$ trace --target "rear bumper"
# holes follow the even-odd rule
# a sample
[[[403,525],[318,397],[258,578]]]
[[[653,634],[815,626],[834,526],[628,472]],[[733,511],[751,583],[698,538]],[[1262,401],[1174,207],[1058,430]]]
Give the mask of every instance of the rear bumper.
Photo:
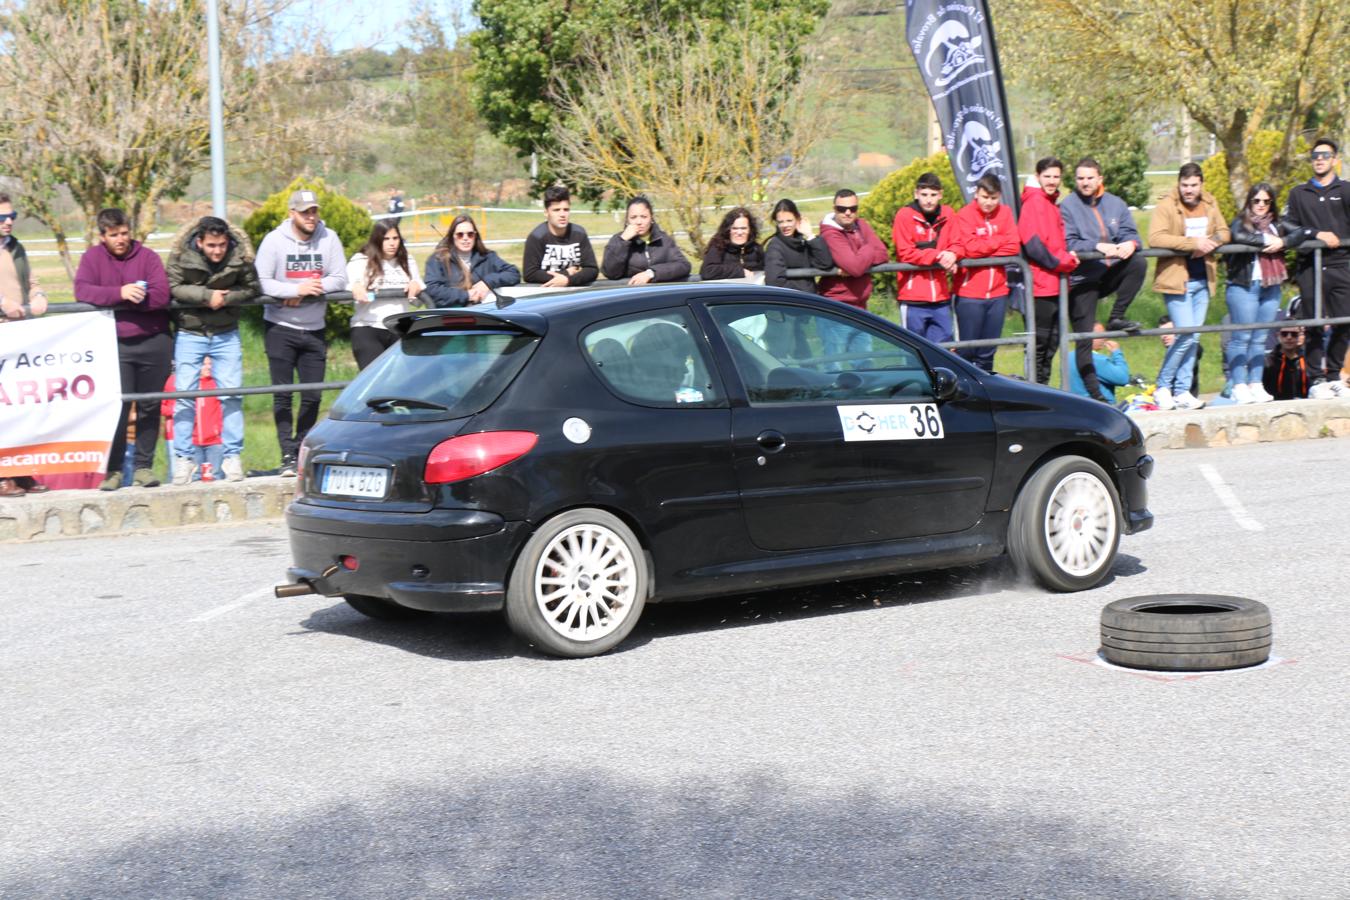
[[[1147,480],[1152,471],[1153,461],[1151,457],[1143,456],[1137,466],[1118,470],[1118,484],[1121,503],[1125,514],[1124,531],[1125,535],[1133,535],[1151,528],[1154,520],[1153,515],[1147,508]]]
[[[286,511],[294,565],[286,571],[291,583],[306,582],[322,595],[333,596],[352,594],[384,598],[404,607],[437,612],[498,610],[504,606],[506,583],[512,562],[528,533],[525,523],[506,522],[493,514],[469,510],[435,510],[428,513],[381,513],[338,509],[294,503]],[[338,563],[343,556],[355,557],[359,566],[353,571]]]

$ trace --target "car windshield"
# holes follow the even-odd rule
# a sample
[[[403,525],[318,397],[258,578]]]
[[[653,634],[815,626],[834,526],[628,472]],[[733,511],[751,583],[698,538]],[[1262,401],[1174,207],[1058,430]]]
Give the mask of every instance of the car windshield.
[[[478,413],[495,400],[525,364],[540,339],[535,336],[509,332],[469,331],[421,331],[396,343],[367,368],[341,393],[329,413],[334,419],[390,422],[457,418]]]

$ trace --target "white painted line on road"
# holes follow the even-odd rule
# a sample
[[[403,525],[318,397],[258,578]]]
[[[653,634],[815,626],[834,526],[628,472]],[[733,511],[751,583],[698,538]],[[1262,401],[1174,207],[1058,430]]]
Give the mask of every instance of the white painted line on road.
[[[189,620],[194,623],[208,621],[267,597],[272,596],[273,588],[269,586],[245,594],[224,605],[207,611]]]
[[[1260,532],[1265,530],[1263,525],[1247,513],[1245,508],[1232,489],[1213,466],[1206,464],[1201,464],[1199,468],[1202,474],[1209,483],[1218,498],[1241,528],[1254,532]]]

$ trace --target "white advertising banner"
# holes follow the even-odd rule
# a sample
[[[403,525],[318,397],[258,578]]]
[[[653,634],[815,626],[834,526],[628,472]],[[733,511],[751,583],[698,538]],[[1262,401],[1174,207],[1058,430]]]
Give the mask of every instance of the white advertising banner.
[[[57,315],[0,324],[0,477],[72,473],[103,472],[122,404],[115,322],[111,311]]]

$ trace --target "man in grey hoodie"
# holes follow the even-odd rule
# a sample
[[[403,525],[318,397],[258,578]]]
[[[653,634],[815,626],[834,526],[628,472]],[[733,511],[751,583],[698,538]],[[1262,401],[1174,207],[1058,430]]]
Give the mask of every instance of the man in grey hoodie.
[[[317,194],[309,190],[296,190],[288,200],[289,217],[263,239],[255,260],[263,294],[280,300],[264,308],[265,344],[272,384],[313,383],[325,380],[327,346],[324,337],[326,306],[322,295],[347,289],[345,252],[340,238],[320,220]],[[292,418],[292,393],[274,393],[274,417],[282,459],[279,474],[291,477],[296,475],[296,458],[301,442],[317,420],[321,397],[320,392],[302,392],[298,415]]]

